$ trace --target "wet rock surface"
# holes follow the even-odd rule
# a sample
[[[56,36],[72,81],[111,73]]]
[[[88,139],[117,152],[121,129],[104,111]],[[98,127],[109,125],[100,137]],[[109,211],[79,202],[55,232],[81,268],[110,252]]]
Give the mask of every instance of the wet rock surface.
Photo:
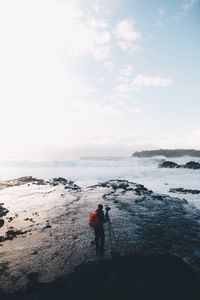
[[[3,205],[5,204],[1,203],[0,204],[0,227],[2,227],[3,226],[5,222],[3,218],[5,216],[7,216],[5,215],[9,212],[8,209],[6,209]]]
[[[164,168],[179,168],[194,169],[200,169],[200,163],[195,161],[191,161],[186,163],[187,164],[182,165],[178,165],[177,163],[170,161],[166,161],[162,162],[159,166],[159,167]]]
[[[150,299],[155,300],[159,299],[185,300],[183,299],[199,300],[200,294],[200,281],[198,273],[179,258],[171,255],[155,255],[143,256],[136,254],[131,254],[124,256],[116,256],[111,259],[85,263],[76,268],[74,272],[68,275],[56,279],[54,283],[46,284],[38,283],[38,274],[33,272],[29,274],[29,282],[25,291],[19,291],[11,295],[7,295],[0,291],[1,299],[10,300],[18,299],[22,300],[27,299],[39,300],[60,299],[78,300],[80,299],[87,300],[99,300],[101,299],[110,300],[114,299],[119,300],[124,299],[145,300]]]
[[[67,179],[61,177],[55,178],[48,180],[38,179],[31,176],[24,176],[26,177],[22,177],[12,180],[5,181],[1,183],[0,184],[0,189],[2,189],[19,186],[27,184],[27,186],[35,185],[40,186],[49,186],[53,187],[61,185],[66,189],[67,189],[71,191],[79,191],[82,189],[72,181],[68,181]],[[21,230],[13,230],[13,227],[10,227],[11,230],[6,231],[4,236],[0,235],[0,243],[5,242],[3,241],[11,240],[17,237],[17,236],[26,234],[26,233],[32,231],[30,230],[23,231]],[[4,207],[3,208],[4,203],[0,203],[0,227],[4,227],[5,221],[5,220],[1,218],[5,216],[8,214],[9,210]],[[9,223],[13,222],[18,216],[18,214],[13,215],[7,218],[8,222]],[[35,222],[32,217],[27,217],[23,220],[26,221],[31,221],[29,222],[35,223]],[[50,228],[51,228],[51,225],[47,224],[47,225],[43,227],[43,229]],[[37,211],[32,215],[38,215]]]
[[[72,182],[61,179],[51,179],[40,185],[29,182],[24,185],[1,191],[0,197],[5,197],[8,193],[8,200],[5,199],[5,207],[12,203],[17,205],[8,207],[10,211],[2,227],[5,231],[5,238],[9,229],[15,238],[2,241],[0,269],[4,270],[0,274],[0,287],[6,292],[13,292],[24,287],[29,283],[37,286],[37,289],[46,289],[44,282],[53,282],[58,277],[68,273],[85,261],[100,259],[96,255],[94,246],[91,242],[94,238],[94,234],[88,226],[89,214],[100,203],[111,208],[110,218],[117,240],[117,244],[114,248],[123,255],[132,252],[147,256],[161,254],[176,255],[187,262],[199,272],[200,268],[200,211],[189,204],[186,200],[155,193],[143,185],[123,180],[110,180],[88,187],[81,189]],[[105,259],[110,259],[112,249],[107,224],[105,224],[106,246]],[[144,258],[143,263],[137,255],[136,258],[144,265],[148,264],[149,260]],[[79,284],[83,279],[77,278],[75,283]],[[17,231],[24,233],[14,236]],[[115,273],[111,277],[115,282]],[[66,284],[66,279],[59,279]],[[55,185],[51,183],[60,182]],[[11,223],[13,228],[9,228]],[[152,283],[150,282],[149,290]]]
[[[40,179],[30,176],[25,176],[16,179],[4,181],[5,182],[0,182],[0,189],[1,189],[18,186],[26,184],[31,185],[29,184],[38,185],[43,185],[58,186],[59,184],[64,185],[66,189],[68,188],[80,190],[80,187],[76,185],[73,181],[69,180],[69,181],[66,179],[61,177],[55,178],[48,180]]]
[[[23,231],[19,230],[15,230],[11,229],[7,231],[5,236],[0,236],[0,242],[3,242],[7,240],[12,240],[19,235],[23,235],[26,234],[26,233],[31,231],[32,230]]]

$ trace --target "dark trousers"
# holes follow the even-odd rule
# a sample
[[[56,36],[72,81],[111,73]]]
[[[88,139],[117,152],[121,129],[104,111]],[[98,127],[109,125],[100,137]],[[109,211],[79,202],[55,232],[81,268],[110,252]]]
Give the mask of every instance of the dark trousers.
[[[104,244],[105,238],[104,230],[103,226],[99,226],[101,227],[97,227],[94,229],[95,233],[95,240],[96,250],[100,250],[98,249],[102,250],[104,248]]]

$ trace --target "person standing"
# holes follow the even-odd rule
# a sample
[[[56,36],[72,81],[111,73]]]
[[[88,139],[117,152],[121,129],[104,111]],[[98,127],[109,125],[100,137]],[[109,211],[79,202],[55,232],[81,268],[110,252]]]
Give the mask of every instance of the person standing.
[[[94,211],[90,213],[90,226],[94,228],[95,240],[96,251],[100,251],[99,250],[102,252],[105,251],[104,246],[105,240],[104,223],[106,223],[108,220],[108,212],[106,209],[106,214],[104,214],[103,208],[103,204],[99,204],[97,210]]]

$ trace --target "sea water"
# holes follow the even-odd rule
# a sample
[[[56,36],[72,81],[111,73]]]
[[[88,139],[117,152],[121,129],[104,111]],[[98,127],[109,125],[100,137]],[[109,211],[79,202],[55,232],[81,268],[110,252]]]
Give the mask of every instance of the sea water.
[[[7,162],[0,162],[0,180],[7,180],[25,176],[31,176],[39,178],[47,179],[55,177],[63,177],[69,180],[73,180],[77,184],[83,187],[87,186],[111,179],[123,179],[142,184],[157,193],[166,194],[186,199],[193,202],[197,206],[200,208],[200,195],[184,194],[174,194],[169,192],[170,188],[199,189],[200,191],[200,170],[187,169],[181,168],[160,168],[159,165],[167,158],[161,157],[146,158],[126,157],[84,157],[80,158],[75,158],[62,161],[29,161]],[[169,160],[180,164],[184,164],[189,161],[196,161],[200,162],[200,158],[189,157],[185,157],[179,158],[170,158]]]

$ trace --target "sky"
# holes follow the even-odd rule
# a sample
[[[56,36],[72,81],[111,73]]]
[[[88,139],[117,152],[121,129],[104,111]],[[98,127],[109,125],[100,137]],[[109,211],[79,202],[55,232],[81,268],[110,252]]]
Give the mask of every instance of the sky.
[[[65,159],[69,156],[113,155],[129,155],[138,150],[168,148],[200,148],[200,89],[199,85],[200,71],[200,1],[196,0],[137,0],[0,0],[0,124],[1,128],[0,141],[0,160],[38,160]]]

